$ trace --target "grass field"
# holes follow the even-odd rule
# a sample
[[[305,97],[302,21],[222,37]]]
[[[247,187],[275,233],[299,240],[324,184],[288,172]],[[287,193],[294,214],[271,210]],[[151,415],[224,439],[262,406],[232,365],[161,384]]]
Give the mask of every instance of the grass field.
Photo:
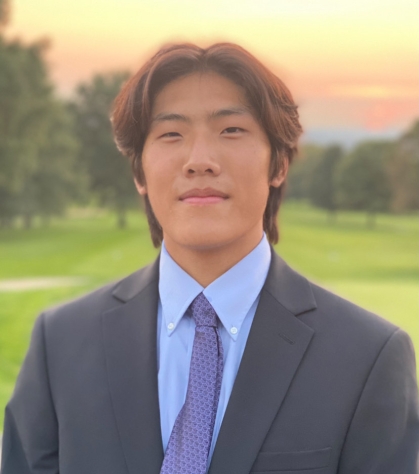
[[[34,319],[42,309],[86,292],[104,283],[129,273],[151,261],[157,254],[150,241],[147,224],[143,215],[136,213],[129,214],[129,228],[123,231],[115,229],[113,216],[92,210],[74,210],[66,220],[56,220],[48,229],[36,228],[30,231],[13,230],[0,232],[0,280],[43,277],[85,277],[78,286],[26,291],[0,291],[0,432],[3,421],[3,408],[9,398],[21,363],[27,348]],[[293,267],[323,286],[389,319],[409,332],[419,353],[418,248],[419,223],[416,216],[378,216],[376,228],[366,229],[364,215],[356,213],[341,213],[334,224],[329,224],[325,213],[301,204],[286,203],[281,214],[281,241],[276,249]]]

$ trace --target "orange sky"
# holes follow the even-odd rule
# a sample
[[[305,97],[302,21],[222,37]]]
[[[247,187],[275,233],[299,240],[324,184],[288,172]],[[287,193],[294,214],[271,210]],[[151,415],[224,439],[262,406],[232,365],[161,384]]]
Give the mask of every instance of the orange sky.
[[[27,41],[48,36],[53,42],[48,55],[53,79],[60,93],[69,94],[77,82],[89,79],[93,73],[118,69],[134,69],[163,43],[170,41],[191,41],[205,46],[217,41],[234,41],[244,46],[270,66],[290,87],[299,104],[304,128],[361,128],[377,131],[406,128],[418,114],[419,96],[419,2],[412,0],[215,0],[207,1],[185,0],[12,0],[11,22],[5,31],[8,37],[18,36]]]

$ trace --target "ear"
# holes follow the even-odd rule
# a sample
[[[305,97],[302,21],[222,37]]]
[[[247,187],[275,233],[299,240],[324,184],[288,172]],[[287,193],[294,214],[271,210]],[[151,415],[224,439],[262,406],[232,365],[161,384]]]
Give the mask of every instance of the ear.
[[[134,181],[137,190],[139,194],[143,196],[147,194],[147,190],[145,185],[140,184],[135,178]]]
[[[288,160],[284,159],[281,169],[277,175],[270,181],[269,185],[278,188],[285,180],[287,176],[289,165],[289,164]]]

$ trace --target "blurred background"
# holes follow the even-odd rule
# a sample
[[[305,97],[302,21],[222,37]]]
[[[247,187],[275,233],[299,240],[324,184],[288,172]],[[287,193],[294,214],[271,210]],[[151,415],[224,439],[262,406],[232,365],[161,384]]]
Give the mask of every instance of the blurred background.
[[[194,0],[0,0],[0,422],[27,347],[34,320],[42,309],[57,304],[131,272],[154,259],[158,252],[151,245],[147,223],[136,195],[127,161],[116,152],[108,118],[110,105],[125,79],[165,42],[192,41],[204,47],[218,41],[237,42],[259,58],[287,83],[299,105],[304,132],[299,157],[291,168],[287,197],[280,214],[281,241],[275,249],[295,268],[323,286],[387,318],[409,332],[419,352],[418,250],[419,166],[419,37],[417,0],[239,0],[205,2]]]

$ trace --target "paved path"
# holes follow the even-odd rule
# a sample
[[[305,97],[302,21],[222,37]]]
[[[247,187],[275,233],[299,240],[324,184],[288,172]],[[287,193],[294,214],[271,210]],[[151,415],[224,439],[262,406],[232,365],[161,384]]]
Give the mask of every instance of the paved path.
[[[87,283],[88,279],[84,277],[37,277],[35,278],[24,278],[14,279],[0,280],[0,292],[19,292],[23,291],[44,289],[73,286],[80,286]]]

